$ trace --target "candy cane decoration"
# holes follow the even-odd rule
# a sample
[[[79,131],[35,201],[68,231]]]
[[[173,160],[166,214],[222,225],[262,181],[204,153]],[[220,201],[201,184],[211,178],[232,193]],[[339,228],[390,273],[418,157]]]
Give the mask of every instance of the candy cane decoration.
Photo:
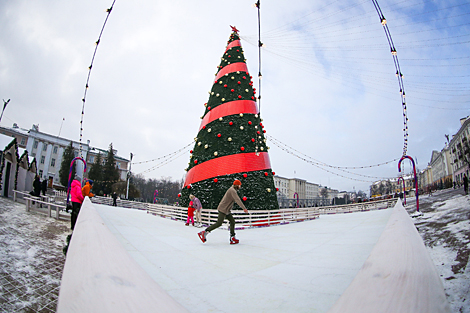
[[[415,186],[415,191],[417,207],[417,212],[419,212],[419,198],[418,183],[418,179],[416,171],[415,163],[412,157],[411,157],[407,155],[403,155],[399,161],[398,164],[398,169],[400,173],[401,171],[401,162],[406,158],[407,158],[412,162],[414,174]]]
[[[84,159],[80,157],[75,157],[71,162],[70,166],[69,175],[67,191],[67,205],[69,202],[70,190],[72,179],[72,172],[73,166],[75,161],[80,160],[83,162],[84,166],[84,174],[86,171],[86,163]]]

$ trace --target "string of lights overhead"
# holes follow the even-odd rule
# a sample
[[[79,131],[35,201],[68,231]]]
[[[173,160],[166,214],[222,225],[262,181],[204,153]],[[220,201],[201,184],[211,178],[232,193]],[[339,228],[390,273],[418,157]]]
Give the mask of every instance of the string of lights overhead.
[[[282,25],[263,32],[264,54],[273,56],[294,67],[338,84],[344,85],[356,90],[395,101],[397,97],[396,91],[389,88],[395,79],[383,65],[386,64],[385,55],[380,52],[390,47],[388,43],[382,41],[377,28],[371,26],[377,15],[377,9],[364,2],[358,2],[346,8],[349,14],[345,14],[344,6],[337,9],[332,8],[333,1]],[[431,9],[423,8],[421,2],[405,1],[384,6],[388,12],[402,14],[405,9],[411,11],[414,19],[396,19],[393,29],[400,35],[400,66],[405,65],[407,69],[407,92],[413,92],[413,106],[452,111],[469,110],[468,94],[470,90],[467,84],[462,84],[462,79],[470,75],[464,75],[468,57],[450,57],[449,48],[462,51],[469,41],[470,37],[464,30],[469,24],[465,18],[470,12],[465,12],[470,5],[469,1],[457,1],[461,3],[447,3]],[[251,45],[257,46],[255,35],[247,35],[242,38]],[[438,75],[426,75],[431,68],[442,68]],[[408,55],[417,57],[404,57],[403,50]],[[369,87],[364,91],[364,83]],[[379,66],[373,66],[372,60]],[[433,54],[427,54],[431,49]]]
[[[82,151],[83,126],[84,115],[85,105],[87,93],[89,87],[89,83],[91,72],[96,54],[97,50],[99,44],[105,27],[112,10],[116,0],[114,0],[110,8],[106,9],[107,14],[99,35],[98,39],[95,43],[95,47],[90,65],[88,68],[88,73],[86,81],[85,89],[83,98],[82,99],[82,107],[80,125],[79,150],[79,156],[83,158]]]
[[[173,155],[160,163],[152,167],[137,174],[137,175],[150,172],[159,168],[174,161],[175,160],[184,155],[188,152],[190,152],[185,149],[180,149],[178,154],[171,154]],[[186,147],[187,149],[187,146]]]
[[[178,149],[178,150],[168,154],[161,157],[150,160],[138,162],[133,162],[130,164],[134,165],[143,164],[152,162],[157,161],[162,159],[166,159],[179,153],[183,151],[187,151],[187,148],[194,144],[193,140],[192,142],[183,147],[184,148]]]
[[[393,42],[386,20],[376,0],[372,0],[373,3],[379,17],[382,26],[385,32],[390,49],[393,59],[396,71],[396,77],[398,78],[398,82],[399,86],[403,112],[403,133],[404,139],[403,156],[407,155],[408,141],[408,122],[406,101],[405,94],[405,90],[403,80],[403,75],[401,71],[396,49]]]
[[[294,156],[299,159],[316,167],[322,170],[337,176],[340,177],[352,180],[364,182],[373,182],[380,179],[390,179],[387,177],[383,177],[366,175],[352,172],[345,169],[365,169],[369,168],[378,167],[392,163],[398,160],[397,158],[393,160],[372,165],[347,167],[337,166],[330,165],[319,161],[309,156],[304,154],[273,137],[267,134],[267,138],[276,146],[285,152]],[[352,175],[354,175],[366,178],[370,178],[373,180],[364,180],[350,177],[339,174],[328,169],[328,168],[333,169]]]

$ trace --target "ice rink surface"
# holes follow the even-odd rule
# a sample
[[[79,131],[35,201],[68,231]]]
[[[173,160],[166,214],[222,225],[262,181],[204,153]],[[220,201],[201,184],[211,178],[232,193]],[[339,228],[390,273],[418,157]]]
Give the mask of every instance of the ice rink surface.
[[[95,208],[110,230],[142,268],[173,298],[191,312],[327,312],[350,284],[369,255],[388,221],[393,209],[346,214],[324,215],[315,220],[268,227],[237,230],[238,245],[229,245],[229,230],[219,228],[208,235],[207,242],[203,244],[196,234],[204,228],[185,226],[183,222],[150,215],[145,212],[94,204]]]

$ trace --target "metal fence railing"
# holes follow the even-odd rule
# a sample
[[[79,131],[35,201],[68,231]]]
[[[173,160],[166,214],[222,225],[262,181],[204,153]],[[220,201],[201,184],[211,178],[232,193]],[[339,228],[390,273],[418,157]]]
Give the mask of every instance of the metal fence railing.
[[[278,210],[249,210],[249,215],[240,210],[233,210],[232,213],[239,229],[254,227],[262,227],[316,219],[321,215],[349,213],[385,209],[395,206],[396,199],[387,199],[383,200],[341,205],[317,207],[293,208],[282,208]],[[148,214],[185,222],[187,218],[187,208],[169,205],[145,203],[142,202],[117,199],[117,206],[131,209],[146,210]],[[50,207],[57,207],[59,211],[64,211],[65,209],[67,195],[65,191],[56,191],[51,195],[41,196],[41,198],[32,198],[29,193],[14,190],[14,200],[25,199],[36,199],[41,206],[53,205]],[[217,221],[218,214],[217,209],[203,209],[201,216],[203,225],[209,225]],[[108,197],[95,196],[91,198],[92,203],[112,206],[113,199]],[[36,208],[31,205],[32,210]]]

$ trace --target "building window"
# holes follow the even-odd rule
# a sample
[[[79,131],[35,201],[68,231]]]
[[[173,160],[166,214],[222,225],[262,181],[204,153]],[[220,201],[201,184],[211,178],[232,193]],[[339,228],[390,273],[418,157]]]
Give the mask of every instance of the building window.
[[[41,158],[40,163],[43,164],[45,163],[45,156],[41,156]]]
[[[56,154],[58,153],[58,148],[56,145],[53,149],[53,153]]]
[[[51,167],[55,167],[55,158],[52,158],[51,161]]]
[[[121,163],[120,162],[116,162],[117,168],[120,169],[121,167]]]
[[[24,146],[26,143],[26,138],[22,137],[24,138],[21,138],[21,143],[19,144]]]
[[[43,173],[43,170],[39,170],[39,177],[42,177]]]
[[[38,145],[38,141],[35,140],[33,144],[33,148],[36,149],[37,149]]]
[[[94,156],[90,156],[89,158],[89,162],[94,163]]]
[[[46,151],[47,149],[47,144],[44,144],[43,149],[43,151]]]

